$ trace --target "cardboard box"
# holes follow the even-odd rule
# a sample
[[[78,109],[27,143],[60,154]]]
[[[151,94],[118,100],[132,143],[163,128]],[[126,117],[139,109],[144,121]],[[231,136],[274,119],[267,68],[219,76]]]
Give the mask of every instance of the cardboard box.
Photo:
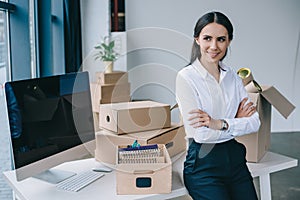
[[[114,103],[125,102],[129,102],[131,98],[130,95],[130,85],[129,83],[125,84],[115,85],[110,84],[108,85],[102,85],[95,83],[90,83],[92,102],[92,108],[94,112],[99,112],[100,104]]]
[[[130,96],[113,96],[112,98],[108,99],[100,99],[100,104],[116,103],[126,102],[130,102],[131,98]],[[99,103],[98,105],[98,109],[100,107]]]
[[[130,83],[120,84],[117,85],[113,84],[102,85],[95,83],[91,83],[91,90],[92,98],[99,101],[100,104],[100,99],[105,100],[103,99],[109,100],[117,98],[121,96],[126,96],[126,97],[130,96]]]
[[[95,159],[101,162],[112,165],[116,165],[116,156],[115,158],[117,146],[128,144],[133,144],[134,141],[137,140],[139,144],[143,145],[150,144],[165,144],[166,147],[169,153],[170,157],[172,157],[186,150],[185,131],[183,125],[172,124],[171,128],[167,128],[158,130],[146,131],[134,133],[123,135],[117,135],[110,131],[103,129],[96,133],[96,142]]]
[[[170,120],[171,118],[170,109],[170,105],[156,102],[152,101],[139,101],[135,102],[128,102],[108,104],[101,104],[100,107],[101,112],[100,115],[100,128],[104,128],[112,131],[117,134],[121,134],[137,132],[157,129],[166,128],[171,126]]]
[[[100,104],[118,103],[123,102],[129,102],[131,101],[131,97],[129,96],[119,96],[117,97],[113,97],[110,99],[99,99],[96,101],[97,100],[92,100],[92,108],[93,112],[95,112],[99,113],[100,111]],[[98,123],[99,125],[99,122]]]
[[[170,157],[172,157],[184,151],[186,151],[186,144],[185,135],[186,137],[184,126],[180,125],[176,125],[174,124],[169,128],[168,128],[157,130],[133,133],[128,135],[129,137],[133,137],[134,138],[138,141],[143,144],[165,144],[166,147],[169,153]]]
[[[246,86],[249,96],[254,104],[256,104],[258,112],[260,117],[261,125],[258,132],[252,133],[247,135],[236,137],[237,140],[245,145],[247,151],[246,158],[248,162],[258,162],[264,155],[268,150],[270,146],[271,122],[271,106],[275,107],[283,117],[287,118],[290,114],[296,107],[290,103],[277,89],[272,86],[261,86],[262,91],[258,92],[256,88],[250,84]]]
[[[167,150],[166,149],[165,145],[159,144],[159,148],[163,151],[163,162],[151,163],[129,163],[131,164],[118,163],[116,167],[116,184],[117,194],[155,194],[170,193],[172,185],[172,163]],[[116,156],[118,159],[118,151]]]
[[[100,84],[100,85],[111,84],[124,84],[128,83],[128,74],[127,72],[117,71],[113,71],[112,73],[96,72],[96,77]]]

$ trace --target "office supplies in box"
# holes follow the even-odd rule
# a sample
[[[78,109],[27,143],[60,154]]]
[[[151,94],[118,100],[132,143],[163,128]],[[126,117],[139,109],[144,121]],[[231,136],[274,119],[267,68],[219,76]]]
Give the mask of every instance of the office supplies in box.
[[[125,146],[118,146],[116,165],[116,176],[117,194],[148,194],[167,193],[171,193],[172,179],[172,163],[165,145],[161,144],[156,144],[152,145],[148,145],[139,147],[132,148]]]
[[[258,162],[264,155],[270,147],[271,120],[271,106],[274,106],[279,112],[283,117],[287,118],[296,107],[288,101],[275,87],[271,86],[259,86],[257,82],[250,81],[245,87],[247,91],[252,102],[257,106],[257,110],[260,116],[261,126],[257,132],[242,136],[236,138],[237,140],[245,145],[247,151],[246,158],[248,162]]]
[[[99,82],[100,85],[111,84],[124,84],[128,83],[128,74],[127,72],[117,71],[113,71],[112,73],[98,72],[96,72],[96,77]]]
[[[100,109],[101,111],[100,116],[100,120],[99,124],[101,128],[107,129],[119,134],[131,133],[135,132],[151,130],[165,128],[170,127],[171,123],[170,122],[170,105],[157,102],[153,101],[137,101],[135,102],[124,102],[120,103],[104,104],[100,105]]]
[[[101,162],[113,165],[117,164],[116,163],[116,156],[115,158],[117,146],[127,144],[132,144],[135,140],[142,145],[159,143],[160,144],[165,144],[165,145],[171,158],[172,157],[186,150],[185,131],[183,125],[172,124],[171,127],[167,128],[149,131],[145,131],[128,134],[122,135],[117,135],[110,131],[103,129],[96,133],[96,140],[95,159]]]

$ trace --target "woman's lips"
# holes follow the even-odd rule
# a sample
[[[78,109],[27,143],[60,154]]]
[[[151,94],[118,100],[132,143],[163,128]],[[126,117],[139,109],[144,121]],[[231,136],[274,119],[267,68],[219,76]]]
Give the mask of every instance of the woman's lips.
[[[208,52],[209,55],[213,58],[217,57],[219,54],[220,53],[214,52]]]

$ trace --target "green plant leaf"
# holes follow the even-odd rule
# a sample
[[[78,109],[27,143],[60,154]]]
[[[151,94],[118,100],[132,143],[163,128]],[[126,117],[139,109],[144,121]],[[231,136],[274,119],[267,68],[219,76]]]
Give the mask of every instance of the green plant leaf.
[[[95,58],[96,59],[101,59],[103,61],[115,61],[117,58],[119,54],[118,53],[114,51],[115,43],[115,41],[114,40],[110,41],[109,38],[109,36],[105,36],[103,42],[99,44],[98,44],[94,47],[97,51]]]

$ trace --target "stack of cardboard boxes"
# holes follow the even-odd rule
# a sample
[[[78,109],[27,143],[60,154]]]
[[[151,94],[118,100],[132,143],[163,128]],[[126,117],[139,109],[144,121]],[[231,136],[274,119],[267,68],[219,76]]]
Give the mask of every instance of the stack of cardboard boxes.
[[[171,123],[170,105],[152,101],[130,101],[130,84],[128,81],[128,76],[126,72],[114,72],[110,73],[98,72],[96,75],[96,82],[91,83],[91,91],[95,125],[96,133],[96,140],[95,159],[116,169],[117,185],[117,194],[138,194],[161,193],[167,193],[171,191],[172,164],[170,158],[186,150],[185,132],[183,125],[179,124]],[[118,163],[118,147],[130,145],[136,142],[143,146],[150,144],[159,144],[164,149],[164,163],[130,164],[122,164]],[[150,181],[149,187],[146,185]]]
[[[108,104],[100,104],[100,113],[99,125],[101,130],[96,133],[96,149],[95,153],[96,159],[102,162],[114,165],[116,164],[115,152],[118,145],[127,145],[132,144],[136,140],[140,145],[151,144],[165,144],[170,155],[172,157],[186,150],[185,134],[184,127],[180,124],[171,123],[170,109],[170,105],[152,101],[139,101],[135,102],[128,102]]]
[[[178,124],[172,124],[171,122],[170,105],[152,101],[137,101],[133,102],[126,102],[106,104],[100,104],[99,126],[101,130],[96,133],[96,145],[95,156],[96,160],[111,166],[117,168],[117,194],[138,194],[161,193],[167,193],[171,191],[171,164],[169,160],[171,157],[186,150],[185,134],[183,126]],[[147,164],[143,170],[135,164],[136,165],[130,165],[132,169],[128,170],[129,165],[119,164],[118,161],[118,146],[124,146],[131,145],[137,141],[140,145],[157,144],[163,145],[167,152],[165,155],[165,163],[156,164]],[[143,187],[139,188],[136,183],[130,183],[133,181],[140,181],[145,176],[155,179],[163,177],[168,181],[163,183],[169,187],[163,187],[157,186],[162,182],[155,180],[151,180],[152,184],[151,187]],[[147,173],[136,173],[136,170],[143,171]],[[147,175],[150,169],[151,173]],[[127,186],[127,190],[123,188]],[[159,190],[158,188],[163,188]]]
[[[100,115],[99,124],[101,130],[96,133],[96,142],[95,159],[117,169],[116,171],[117,185],[117,194],[140,194],[163,193],[167,193],[171,192],[172,174],[172,164],[170,158],[175,155],[186,150],[185,133],[182,125],[175,124],[171,124],[170,105],[152,101],[137,101],[133,102],[126,102],[106,104],[101,104],[99,110]],[[135,142],[141,145],[158,144],[163,146],[164,158],[164,163],[118,163],[118,147],[131,145]],[[131,181],[130,185],[127,180]]]
[[[91,89],[92,103],[93,112],[94,118],[95,130],[99,132],[99,105],[102,104],[121,102],[129,102],[130,100],[130,84],[128,81],[128,76],[127,72],[117,71],[113,71],[112,73],[98,72],[96,72],[96,81],[90,84]]]

